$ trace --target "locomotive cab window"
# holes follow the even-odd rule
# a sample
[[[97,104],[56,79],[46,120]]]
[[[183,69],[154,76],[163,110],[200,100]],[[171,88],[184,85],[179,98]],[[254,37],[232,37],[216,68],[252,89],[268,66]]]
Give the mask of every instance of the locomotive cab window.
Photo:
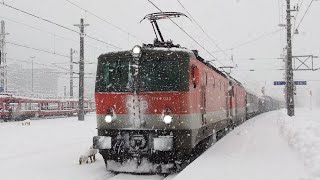
[[[194,65],[192,65],[191,68],[191,79],[193,84],[193,88],[196,88],[197,84],[197,73],[196,75],[197,71],[197,67]]]
[[[159,51],[145,50],[138,63],[133,59],[132,55],[127,52],[123,52],[115,54],[112,53],[99,57],[96,81],[96,92],[127,92],[138,91],[142,92],[151,91],[169,91],[188,90],[188,79],[189,77],[187,69],[189,57],[188,53],[180,52],[168,53],[164,51]]]
[[[177,61],[167,61],[163,62],[159,61],[153,61],[148,61],[142,62],[141,67],[140,75],[141,81],[141,87],[145,89],[145,88],[150,89],[160,90],[163,88],[165,89],[170,88],[174,88],[179,86],[180,79],[179,70],[179,62]]]
[[[103,85],[108,86],[122,87],[126,87],[128,83],[129,61],[122,61],[118,60],[120,61],[110,62],[109,62],[103,65]]]

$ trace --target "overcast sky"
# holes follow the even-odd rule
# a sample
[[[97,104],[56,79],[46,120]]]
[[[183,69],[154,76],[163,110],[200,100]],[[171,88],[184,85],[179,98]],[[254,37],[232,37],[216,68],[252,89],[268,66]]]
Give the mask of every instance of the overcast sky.
[[[262,86],[267,85],[267,93],[280,96],[283,87],[272,87],[273,80],[283,80],[283,71],[274,70],[283,67],[283,63],[279,59],[285,46],[285,29],[272,34],[281,28],[277,25],[285,20],[285,0],[179,0],[207,33],[211,36],[215,43],[211,42],[203,32],[197,27],[195,22],[184,18],[174,20],[202,45],[207,51],[212,52],[210,55],[187,36],[169,20],[162,20],[160,24],[165,39],[172,39],[176,43],[191,49],[198,49],[204,58],[210,60],[216,58],[220,61],[214,63],[218,67],[225,65],[239,66],[233,72],[233,76],[242,82],[253,91],[258,91]],[[146,0],[70,0],[125,31],[120,30],[109,24],[76,7],[65,0],[4,0],[8,4],[52,21],[72,29],[79,30],[72,24],[78,24],[81,17],[85,18],[85,22],[91,25],[86,28],[87,34],[124,49],[130,49],[135,45],[144,42],[152,43],[154,36],[150,23],[146,21],[138,23],[146,14],[159,11]],[[70,48],[79,49],[79,38],[77,34],[53,25],[4,6],[0,4],[0,19],[5,21],[8,34],[7,41],[55,52],[61,54],[69,55]],[[299,28],[299,35],[294,35],[293,46],[294,55],[320,55],[320,28],[318,17],[320,17],[320,1],[315,1],[310,8]],[[19,60],[28,60],[32,56],[36,56],[35,60],[39,63],[50,65],[55,63],[68,69],[68,58],[44,53],[7,44],[8,53],[7,57]],[[97,57],[102,53],[118,50],[103,44],[86,38],[86,47],[85,62],[96,62]],[[164,11],[177,11],[187,13],[176,0],[152,0]],[[295,79],[317,79],[319,72],[296,72]],[[304,0],[296,19],[297,24],[305,12],[311,0]],[[310,86],[301,87],[306,90],[320,87],[320,82],[310,81]],[[96,68],[94,64],[86,66],[86,71],[94,73]],[[293,0],[291,5],[298,4],[302,0]],[[31,67],[25,63],[18,62],[25,68]],[[14,64],[18,61],[8,60],[8,64]],[[315,64],[320,66],[319,59],[315,59]],[[137,37],[130,36],[127,31]],[[223,52],[215,52],[222,50],[229,49]],[[251,73],[249,69],[257,70]],[[230,60],[233,55],[234,62]],[[252,61],[246,59],[256,58]],[[39,68],[44,67],[37,64]],[[218,49],[214,43],[218,44]]]

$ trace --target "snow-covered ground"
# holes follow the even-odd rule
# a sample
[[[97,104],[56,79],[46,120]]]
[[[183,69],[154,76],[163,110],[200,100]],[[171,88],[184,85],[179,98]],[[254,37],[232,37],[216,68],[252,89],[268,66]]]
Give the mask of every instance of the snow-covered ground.
[[[89,148],[92,143],[92,138],[95,133],[95,114],[88,114],[83,122],[79,122],[76,117],[39,120],[33,120],[30,126],[22,126],[20,122],[0,123],[0,179],[5,180],[71,180],[75,179],[79,180],[83,179],[87,180],[94,179],[105,179],[114,175],[105,170],[104,163],[101,156],[99,154],[96,162],[91,164],[79,165],[79,156]]]
[[[97,154],[97,161],[94,163],[79,165],[79,156],[84,153],[92,144],[92,138],[96,133],[96,119],[95,114],[89,114],[85,116],[85,121],[77,121],[77,117],[49,119],[32,120],[30,126],[22,126],[20,122],[16,122],[0,123],[0,180],[104,180],[108,179],[113,180],[132,179],[155,180],[164,179],[164,177],[157,175],[145,175],[143,176],[127,174],[115,174],[106,170],[104,162],[100,154]],[[166,179],[171,179],[176,175],[169,175]]]
[[[266,113],[247,121],[219,141],[178,175],[171,175],[165,179],[205,179],[244,180],[316,180],[320,180],[320,120],[318,116],[319,110],[298,109],[294,118],[287,117],[284,110]],[[164,177],[157,175],[143,175],[120,174],[116,175],[106,170],[102,157],[98,154],[96,163],[80,165],[78,163],[79,156],[88,149],[92,142],[92,138],[96,133],[96,127],[95,114],[88,114],[83,122],[79,122],[76,117],[52,119],[33,120],[30,126],[22,126],[20,122],[0,123],[0,179],[7,180],[88,180],[102,180],[111,179],[115,180],[126,179],[141,179],[145,180],[164,179]]]
[[[288,142],[289,146],[299,153],[301,159],[304,163],[309,175],[309,179],[315,179],[320,180],[320,113],[320,108],[312,111],[308,109],[298,109],[296,117],[291,118],[287,116],[281,117],[279,123],[281,132]]]
[[[284,110],[266,113],[249,120],[231,132],[203,154],[176,177],[177,180],[196,179],[248,180],[320,180],[320,127],[319,110],[314,110],[298,109],[294,118],[289,118]]]

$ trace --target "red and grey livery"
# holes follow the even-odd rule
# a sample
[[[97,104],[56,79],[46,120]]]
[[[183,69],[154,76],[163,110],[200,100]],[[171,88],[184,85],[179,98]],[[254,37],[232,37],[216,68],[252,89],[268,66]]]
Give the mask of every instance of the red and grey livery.
[[[246,120],[246,92],[241,83],[221,72],[201,58],[196,51],[189,51],[183,48],[156,48],[148,46],[136,47],[131,51],[117,52],[105,54],[99,57],[96,85],[96,104],[98,136],[94,137],[94,147],[99,149],[107,164],[114,162],[124,163],[133,159],[137,161],[138,166],[145,160],[154,165],[151,169],[142,169],[143,172],[165,171],[158,165],[171,164],[173,168],[177,163],[188,159],[190,154],[199,144],[216,138],[217,134],[228,128],[232,128]],[[110,170],[119,171],[119,169],[113,169],[107,165]],[[135,52],[140,53],[135,56]]]
[[[229,130],[245,121],[249,117],[265,111],[275,109],[278,101],[267,98],[256,101],[257,97],[253,95],[248,100],[246,91],[240,82],[220,71],[199,56],[197,51],[191,51],[174,44],[170,41],[165,42],[156,20],[187,16],[177,12],[161,12],[149,14],[143,18],[151,21],[156,37],[154,43],[135,47],[130,51],[114,52],[101,55],[98,59],[97,75],[95,91],[98,136],[93,137],[94,147],[99,150],[105,161],[108,170],[121,172],[147,173],[151,172],[164,173],[180,170],[181,164],[185,164],[197,150],[207,148],[217,137],[219,138]],[[247,107],[247,103],[252,105]]]

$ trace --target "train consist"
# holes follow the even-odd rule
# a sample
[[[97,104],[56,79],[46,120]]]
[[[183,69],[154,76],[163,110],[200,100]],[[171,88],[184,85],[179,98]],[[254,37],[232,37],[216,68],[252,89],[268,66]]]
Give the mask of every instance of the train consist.
[[[6,94],[0,94],[0,119],[7,121],[22,120],[30,118],[38,118],[50,116],[72,116],[77,113],[78,101],[74,99],[44,99],[28,98],[22,97]],[[84,104],[85,106],[85,112],[90,112],[94,111],[95,107],[93,102],[89,100],[85,100]]]
[[[247,91],[246,94],[246,100],[247,104],[246,113],[246,119],[249,119],[253,117],[262,113],[263,113],[275,110],[282,108],[284,108],[284,102],[280,100],[272,98],[273,97],[262,95],[264,96],[258,96],[252,93]]]
[[[166,173],[178,170],[182,163],[188,160],[195,149],[205,147],[227,131],[242,123],[247,119],[261,113],[280,108],[280,102],[267,96],[259,97],[246,91],[245,87],[238,81],[219,70],[199,56],[198,51],[191,51],[174,44],[156,39],[154,44],[145,44],[141,47],[136,45],[131,51],[123,51],[104,54],[98,58],[97,75],[95,92],[98,135],[93,138],[94,147],[99,150],[105,161],[108,170],[120,172],[151,173],[149,172]],[[157,27],[156,20],[165,17],[176,17],[181,14],[159,13],[146,16]]]

